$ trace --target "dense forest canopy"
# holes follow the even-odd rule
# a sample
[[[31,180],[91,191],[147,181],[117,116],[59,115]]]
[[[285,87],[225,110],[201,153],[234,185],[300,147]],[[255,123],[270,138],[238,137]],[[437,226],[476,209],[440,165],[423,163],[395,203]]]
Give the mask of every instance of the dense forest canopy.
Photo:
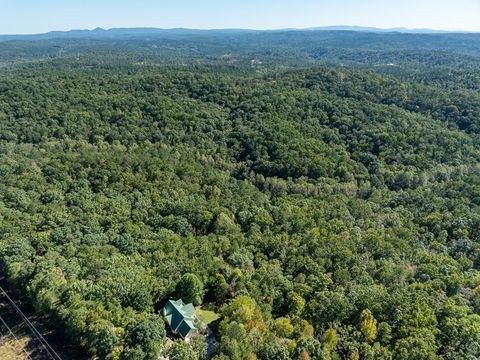
[[[201,336],[188,343],[177,339],[165,351],[166,327],[158,312],[168,299],[181,298],[221,316],[212,326],[218,342],[214,359],[347,359],[444,360],[480,358],[480,35],[471,34],[385,34],[342,32],[214,32],[208,35],[185,31],[161,38],[62,38],[0,41],[0,230],[0,267],[13,292],[58,324],[69,341],[98,359],[156,359],[161,352],[173,359],[204,359],[207,345]]]

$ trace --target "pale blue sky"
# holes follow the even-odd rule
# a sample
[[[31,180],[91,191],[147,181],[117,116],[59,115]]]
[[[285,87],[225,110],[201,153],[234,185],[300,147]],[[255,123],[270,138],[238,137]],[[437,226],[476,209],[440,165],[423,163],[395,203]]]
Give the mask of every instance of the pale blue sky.
[[[300,28],[331,25],[354,25],[384,27],[430,28],[434,29],[480,31],[480,0],[0,0],[0,34],[23,33],[36,33],[54,30],[82,29],[100,27],[106,28],[119,27],[149,27],[170,28],[177,27],[200,28],[239,28],[272,29],[291,27]]]

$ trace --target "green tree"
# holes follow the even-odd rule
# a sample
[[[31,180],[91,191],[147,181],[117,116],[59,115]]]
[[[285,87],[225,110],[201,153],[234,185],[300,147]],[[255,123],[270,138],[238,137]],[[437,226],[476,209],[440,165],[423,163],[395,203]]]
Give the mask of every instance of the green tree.
[[[264,360],[287,360],[291,359],[291,355],[288,343],[280,340],[270,335],[265,341],[262,347],[259,349],[257,354],[259,359]]]
[[[208,285],[210,297],[214,299],[216,301],[220,301],[224,300],[228,293],[228,289],[229,287],[227,282],[225,278],[222,274],[217,273],[209,279],[209,281]]]
[[[179,297],[181,297],[184,302],[191,303],[195,305],[200,305],[203,301],[204,291],[204,287],[202,281],[194,274],[188,273],[184,274],[177,284],[176,291]]]
[[[299,295],[293,292],[292,292],[290,293],[289,294],[289,314],[293,315],[300,316],[305,306],[305,299]]]
[[[320,342],[318,340],[311,338],[307,338],[298,340],[297,346],[295,350],[295,358],[300,359],[322,360],[323,355],[322,351]]]
[[[174,342],[168,350],[167,353],[169,359],[174,360],[198,360],[199,358],[186,342],[183,340],[179,339]]]
[[[332,328],[326,330],[324,334],[323,345],[323,350],[328,353],[335,352],[337,347],[338,341],[336,330]]]
[[[281,317],[274,320],[273,328],[276,334],[281,337],[287,338],[291,338],[293,334],[294,330],[294,326],[291,323],[290,319],[288,318]]]
[[[126,338],[131,348],[135,348],[140,347],[143,351],[148,359],[154,358],[159,354],[161,347],[161,342],[165,339],[166,333],[164,321],[158,315],[149,314],[145,319],[129,324],[126,329]]]

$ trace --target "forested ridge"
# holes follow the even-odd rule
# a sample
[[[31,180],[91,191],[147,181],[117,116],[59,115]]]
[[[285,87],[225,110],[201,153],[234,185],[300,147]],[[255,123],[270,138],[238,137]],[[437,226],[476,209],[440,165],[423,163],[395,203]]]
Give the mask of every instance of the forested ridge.
[[[388,359],[403,360],[478,359],[480,355],[480,104],[478,59],[469,48],[461,54],[445,53],[443,62],[426,67],[430,57],[403,49],[391,55],[397,63],[408,56],[401,66],[377,66],[377,54],[370,60],[359,50],[338,50],[331,64],[298,62],[293,66],[255,61],[235,62],[217,57],[142,59],[144,55],[126,50],[121,58],[105,52],[6,65],[0,69],[0,267],[14,294],[32,303],[38,312],[49,316],[88,357],[103,359],[156,359],[161,352],[173,359],[205,359],[206,344],[201,336],[188,343],[176,339],[165,352],[166,327],[158,312],[168,299],[179,298],[220,314],[220,319],[212,326],[218,341],[214,359]]]

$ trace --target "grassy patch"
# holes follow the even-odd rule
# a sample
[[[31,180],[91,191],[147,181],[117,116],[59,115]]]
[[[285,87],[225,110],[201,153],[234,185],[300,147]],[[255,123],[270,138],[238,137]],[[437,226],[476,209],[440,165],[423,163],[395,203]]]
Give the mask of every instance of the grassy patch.
[[[12,339],[6,342],[2,341],[0,344],[0,359],[5,360],[27,360],[28,357],[24,350],[28,345],[28,340],[30,339],[26,338],[20,338],[17,342],[17,340]]]
[[[199,307],[199,308],[196,309],[196,314],[199,320],[203,322],[206,326],[213,322],[219,319],[220,315],[212,311],[204,310]]]

